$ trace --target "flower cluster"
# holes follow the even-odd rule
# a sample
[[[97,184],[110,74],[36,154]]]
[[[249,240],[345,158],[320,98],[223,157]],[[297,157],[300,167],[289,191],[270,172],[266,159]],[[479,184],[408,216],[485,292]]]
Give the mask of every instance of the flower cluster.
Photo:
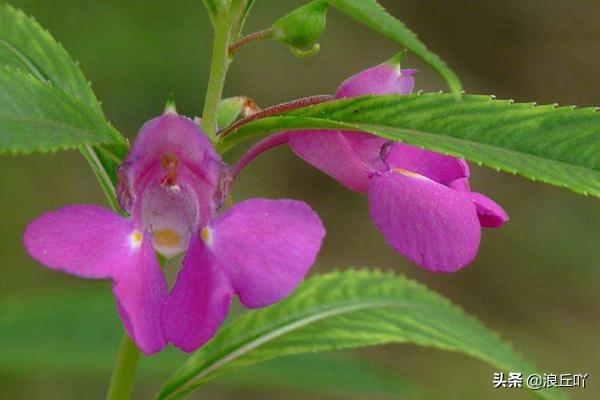
[[[432,271],[453,272],[467,265],[477,255],[482,227],[498,227],[509,219],[503,209],[484,195],[470,191],[468,164],[463,160],[391,141],[362,132],[328,131],[298,131],[276,134],[258,143],[241,159],[232,171],[226,166],[208,138],[195,122],[168,108],[165,114],[146,123],[140,131],[130,153],[119,171],[118,199],[127,217],[97,206],[82,205],[70,206],[42,215],[27,227],[23,241],[32,257],[51,268],[87,278],[112,279],[119,313],[130,336],[147,355],[158,352],[171,342],[185,351],[193,351],[211,339],[225,319],[233,296],[238,295],[241,303],[251,308],[268,306],[289,295],[302,280],[315,260],[325,233],[320,219],[307,204],[293,200],[250,199],[221,211],[233,180],[252,159],[273,146],[286,144],[299,156],[352,190],[368,194],[372,218],[392,246],[414,262]],[[343,82],[336,93],[337,98],[374,94],[406,94],[412,91],[414,70],[404,70],[393,60],[362,72]],[[166,257],[186,254],[174,287],[169,291],[156,252]]]

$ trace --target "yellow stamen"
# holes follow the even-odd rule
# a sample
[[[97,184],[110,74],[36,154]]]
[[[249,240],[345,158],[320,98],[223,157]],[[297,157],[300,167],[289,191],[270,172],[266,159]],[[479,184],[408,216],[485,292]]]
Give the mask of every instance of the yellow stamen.
[[[181,246],[182,242],[182,239],[179,233],[172,229],[165,229],[154,232],[154,239],[155,245],[168,248],[175,248]]]

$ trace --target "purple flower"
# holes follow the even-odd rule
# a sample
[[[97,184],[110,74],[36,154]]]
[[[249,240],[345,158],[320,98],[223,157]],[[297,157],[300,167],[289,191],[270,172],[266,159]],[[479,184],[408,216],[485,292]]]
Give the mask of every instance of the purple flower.
[[[289,200],[253,199],[237,204],[217,217],[216,213],[227,194],[230,177],[229,171],[208,139],[194,122],[171,111],[148,122],[143,126],[129,155],[119,170],[120,181],[118,197],[122,207],[130,216],[122,216],[100,207],[84,205],[69,206],[43,215],[27,226],[23,242],[32,257],[49,267],[86,278],[112,279],[119,313],[130,336],[147,355],[163,349],[169,340],[187,351],[193,351],[211,338],[225,318],[231,297],[238,293],[242,302],[249,307],[262,307],[278,301],[289,294],[302,280],[315,259],[324,236],[324,230],[320,219],[305,203]],[[170,295],[155,251],[169,258],[187,251],[184,266]]]
[[[255,157],[271,147],[286,143],[300,157],[354,191],[368,193],[371,216],[390,244],[398,251],[419,265],[433,271],[453,272],[462,268],[474,259],[478,251],[482,227],[499,227],[509,219],[502,208],[484,195],[470,191],[468,180],[470,173],[467,163],[463,160],[400,143],[394,143],[364,132],[304,130],[277,134],[267,138],[255,145],[240,161],[234,170],[235,176]],[[358,73],[342,83],[336,93],[336,98],[378,94],[408,94],[413,90],[415,70],[402,70],[393,58],[387,62]]]

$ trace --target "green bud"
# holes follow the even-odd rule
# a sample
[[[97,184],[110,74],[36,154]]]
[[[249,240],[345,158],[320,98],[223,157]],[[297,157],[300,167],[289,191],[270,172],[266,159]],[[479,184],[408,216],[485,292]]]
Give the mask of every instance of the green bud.
[[[234,97],[226,98],[222,100],[219,106],[218,117],[218,126],[220,130],[229,126],[241,117],[247,117],[259,111],[259,108],[253,100],[245,96],[236,96]]]
[[[326,22],[327,4],[320,0],[316,0],[294,10],[288,14],[275,21],[272,27],[273,33],[273,39],[289,45],[295,55],[305,57],[314,55],[319,49],[318,41],[325,30]]]

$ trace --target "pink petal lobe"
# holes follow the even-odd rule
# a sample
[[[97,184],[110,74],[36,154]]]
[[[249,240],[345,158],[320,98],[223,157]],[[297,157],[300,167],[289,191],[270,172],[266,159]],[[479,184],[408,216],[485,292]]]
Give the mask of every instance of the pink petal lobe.
[[[493,228],[500,227],[509,220],[508,214],[504,210],[502,207],[489,198],[482,194],[474,192],[468,194],[475,204],[480,222],[482,227]]]
[[[351,190],[359,192],[366,192],[369,186],[371,173],[375,172],[373,166],[369,165],[349,140],[347,134],[337,131],[297,131],[289,134],[289,145],[296,154],[310,164],[337,180]],[[379,151],[385,140],[374,140],[371,146],[377,150],[369,150],[368,154]],[[365,152],[364,145],[361,149]]]
[[[242,303],[250,308],[263,307],[276,302],[289,295],[303,279],[314,262],[326,231],[317,215],[306,203],[290,200],[251,199],[237,204],[222,215],[203,235],[208,246],[220,265],[223,267]]]
[[[212,338],[226,318],[233,293],[233,290],[222,268],[216,261],[211,252],[201,240],[198,235],[194,235],[187,254],[183,264],[183,269],[179,272],[175,286],[165,302],[162,317],[162,321],[166,337],[178,347],[187,352],[194,351]]]
[[[390,168],[390,169],[399,168],[422,175],[439,183],[445,185],[462,178],[468,178],[470,174],[468,165],[464,160],[401,143],[394,143],[390,148],[388,153],[384,157]]]
[[[128,333],[142,351],[147,355],[153,354],[163,349],[167,343],[164,337],[160,317],[161,309],[167,295],[168,288],[157,257],[152,246],[151,238],[145,237],[140,250],[136,252],[135,258],[127,268],[119,271],[112,289],[118,301],[118,310]]]
[[[375,176],[369,192],[370,210],[371,216],[389,243],[398,251],[419,265],[432,271],[447,272],[454,272],[469,264],[475,257],[478,251],[480,240],[480,226],[474,203],[465,195],[422,176],[392,171]]]
[[[119,200],[124,210],[131,212],[131,207],[143,192],[147,184],[159,180],[164,187],[174,190],[183,185],[191,185],[197,193],[207,192],[212,194],[219,184],[222,177],[223,168],[220,155],[216,151],[208,138],[197,124],[189,119],[175,114],[168,113],[149,121],[142,127],[127,158],[119,170],[120,182],[118,190]]]
[[[47,212],[29,224],[24,235],[24,243],[30,255],[36,260],[50,268],[67,272],[79,276],[89,278],[110,278],[116,276],[122,269],[126,269],[135,257],[135,250],[131,247],[132,239],[135,229],[132,221],[104,208],[95,206],[76,205],[62,208],[56,211]]]
[[[458,179],[453,181],[448,184],[448,188],[449,187],[460,192],[466,193],[470,193],[471,191],[469,180],[469,178],[460,178]]]
[[[159,318],[161,305],[167,293],[167,287],[151,243],[151,238],[135,228],[134,222],[104,208],[93,206],[68,206],[56,211],[47,213],[32,222],[27,228],[24,238],[25,246],[33,258],[53,269],[61,270],[79,276],[89,278],[112,278],[115,283],[113,289],[118,301],[118,308],[128,333],[136,343],[147,355],[161,350],[165,344]]]
[[[158,160],[165,154],[171,154],[183,162],[194,165],[202,165],[206,158],[221,160],[209,139],[203,132],[200,127],[188,118],[174,114],[167,113],[147,122],[142,126],[127,158],[126,162],[132,163],[130,172],[134,174],[147,168],[147,164]]]
[[[336,94],[336,98],[347,98],[365,95],[404,94],[408,94],[412,92],[414,85],[414,80],[413,75],[418,71],[410,69],[401,69],[397,66],[390,63],[386,62],[360,72],[345,80],[338,88]]]

